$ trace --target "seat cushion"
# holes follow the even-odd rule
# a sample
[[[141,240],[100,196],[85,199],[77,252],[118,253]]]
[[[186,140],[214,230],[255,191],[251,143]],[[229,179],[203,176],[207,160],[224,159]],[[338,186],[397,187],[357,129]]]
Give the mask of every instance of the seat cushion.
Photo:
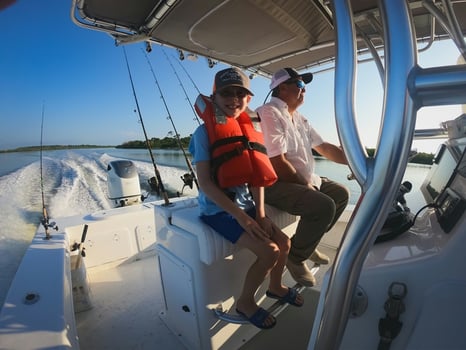
[[[193,234],[197,237],[199,246],[200,260],[204,263],[209,265],[219,259],[222,259],[233,254],[239,248],[227,240],[206,224],[199,218],[199,210],[198,206],[184,208],[179,210],[173,211],[171,221],[173,225]],[[296,221],[296,217],[272,207],[266,205],[266,213],[281,229]]]

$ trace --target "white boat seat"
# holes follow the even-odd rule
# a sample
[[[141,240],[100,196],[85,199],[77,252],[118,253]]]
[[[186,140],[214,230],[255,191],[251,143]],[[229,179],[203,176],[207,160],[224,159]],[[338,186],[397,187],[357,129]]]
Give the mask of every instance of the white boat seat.
[[[293,215],[269,205],[265,206],[266,211],[266,215],[281,229],[283,229],[288,226],[296,222],[297,218],[297,216]]]
[[[233,254],[238,249],[237,246],[225,239],[209,226],[201,221],[199,217],[199,208],[195,206],[177,210],[172,213],[171,224],[193,234],[197,237],[199,243],[200,259],[205,264],[209,265],[217,260],[222,259]],[[274,221],[276,225],[283,229],[283,228],[296,221],[296,217],[272,207],[266,205],[266,214]]]

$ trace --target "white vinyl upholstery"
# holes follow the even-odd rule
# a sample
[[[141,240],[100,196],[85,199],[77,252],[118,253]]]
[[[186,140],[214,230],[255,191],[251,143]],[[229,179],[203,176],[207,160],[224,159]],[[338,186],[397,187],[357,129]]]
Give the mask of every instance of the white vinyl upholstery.
[[[207,225],[200,220],[199,215],[199,209],[196,205],[195,207],[190,207],[172,212],[171,224],[195,235],[198,239],[200,254],[200,260],[205,264],[209,265],[218,260],[233,254],[239,248],[224,238]],[[267,214],[281,229],[296,221],[296,217],[272,207],[267,206],[266,210]]]

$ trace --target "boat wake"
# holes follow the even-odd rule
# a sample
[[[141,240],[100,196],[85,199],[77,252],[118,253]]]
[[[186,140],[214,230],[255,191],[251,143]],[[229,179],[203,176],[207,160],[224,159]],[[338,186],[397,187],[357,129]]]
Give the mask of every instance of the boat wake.
[[[107,165],[110,161],[120,159],[101,152],[77,150],[75,151],[45,152],[42,161],[42,173],[45,205],[51,222],[56,217],[79,215],[113,207],[112,203],[107,197]],[[0,177],[0,248],[0,300],[2,304],[12,279],[42,217],[41,179],[40,174],[40,162],[37,160],[7,175]],[[186,171],[178,167],[158,166],[162,180],[170,198],[176,196],[177,191],[181,191],[182,183],[180,178]],[[149,197],[145,201],[161,199],[155,195],[150,194],[150,187],[147,180],[154,175],[153,165],[149,162],[138,160],[133,161],[138,171],[142,194]],[[189,195],[197,195],[197,190],[194,188],[184,192]]]

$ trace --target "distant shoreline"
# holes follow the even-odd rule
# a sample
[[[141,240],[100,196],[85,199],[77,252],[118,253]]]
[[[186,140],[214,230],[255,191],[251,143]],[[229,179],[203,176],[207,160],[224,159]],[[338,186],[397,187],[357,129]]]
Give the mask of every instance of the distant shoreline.
[[[43,150],[52,150],[75,149],[103,148],[110,148],[133,149],[143,149],[147,148],[142,141],[125,143],[121,145],[114,146],[106,145],[108,146],[96,145],[52,145],[42,146],[42,151]],[[410,159],[409,163],[419,164],[432,165],[434,156],[434,154],[420,152]],[[41,151],[41,146],[27,146],[13,149],[5,150],[0,150],[0,153],[27,152],[34,151]],[[176,149],[179,147],[175,147],[171,144],[158,144],[152,149]],[[373,157],[375,149],[367,149],[368,155]],[[318,153],[313,150],[314,156],[320,156]]]
[[[74,149],[97,148],[116,148],[116,146],[112,146],[92,145],[46,145],[42,146],[33,146],[19,147],[14,149],[0,150],[0,153],[24,152],[36,151],[45,150],[51,150]]]

